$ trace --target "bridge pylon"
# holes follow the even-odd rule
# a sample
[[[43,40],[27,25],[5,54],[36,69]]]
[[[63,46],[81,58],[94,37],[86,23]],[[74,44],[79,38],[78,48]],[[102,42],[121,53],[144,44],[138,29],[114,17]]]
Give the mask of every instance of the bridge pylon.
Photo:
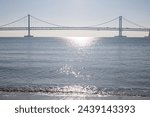
[[[122,35],[123,30],[122,21],[122,16],[119,16],[119,29],[118,27],[119,31],[118,29],[119,33],[118,36],[114,36],[117,37],[127,37]]]
[[[122,37],[122,16],[119,16],[119,35],[117,36]]]
[[[30,30],[31,32],[30,23],[30,14],[28,14],[28,29],[27,27],[28,31],[28,35],[23,36],[26,37],[33,37],[33,35],[31,35]]]

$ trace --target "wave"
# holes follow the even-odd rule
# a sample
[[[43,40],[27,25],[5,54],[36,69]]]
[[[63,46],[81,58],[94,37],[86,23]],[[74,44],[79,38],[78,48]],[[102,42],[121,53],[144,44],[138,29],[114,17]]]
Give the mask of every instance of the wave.
[[[103,95],[103,96],[107,95],[111,95],[115,96],[113,95],[122,96],[137,96],[146,97],[150,97],[150,89],[131,88],[105,88],[101,87],[97,88],[96,86],[85,86],[76,85],[72,86],[68,86],[58,87],[59,86],[55,87],[0,87],[0,92],[14,92],[31,93],[35,93],[42,92],[40,93],[61,94],[77,94],[94,95]]]

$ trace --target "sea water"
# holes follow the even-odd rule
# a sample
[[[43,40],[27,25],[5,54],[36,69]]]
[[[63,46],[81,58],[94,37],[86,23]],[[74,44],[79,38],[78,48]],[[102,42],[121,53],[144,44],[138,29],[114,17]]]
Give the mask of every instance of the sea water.
[[[93,95],[106,96],[110,95],[115,96],[131,96],[150,97],[150,38],[121,38],[117,37],[109,38],[76,37],[63,37],[58,38],[54,37],[46,38],[39,37],[29,38],[20,38],[18,37],[8,38],[4,38],[0,38],[0,95],[2,96],[6,94],[13,93],[13,95],[20,93],[28,93],[52,95],[89,95],[87,96]]]

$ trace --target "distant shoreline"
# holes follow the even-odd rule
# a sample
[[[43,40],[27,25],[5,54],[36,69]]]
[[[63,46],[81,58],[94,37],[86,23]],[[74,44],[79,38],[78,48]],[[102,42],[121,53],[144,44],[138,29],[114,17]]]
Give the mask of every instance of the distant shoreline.
[[[117,37],[94,37],[92,38],[96,38],[109,39],[113,39],[111,38],[120,39],[150,39],[150,37],[119,37],[115,36]],[[28,38],[32,39],[33,38],[33,39],[38,38],[64,38],[62,37],[58,37],[60,36],[57,37],[0,37],[0,39],[5,38],[19,38],[28,39]],[[78,38],[79,37],[73,36],[70,37],[74,37]],[[66,35],[66,37],[67,37],[67,36]],[[85,37],[86,37],[86,36],[85,35]]]

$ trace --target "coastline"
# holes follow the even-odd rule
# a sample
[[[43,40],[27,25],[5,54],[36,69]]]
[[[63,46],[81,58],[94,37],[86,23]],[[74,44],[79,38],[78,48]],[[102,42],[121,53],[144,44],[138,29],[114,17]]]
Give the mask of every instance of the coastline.
[[[30,93],[14,92],[0,92],[0,100],[150,100],[150,97],[146,97],[134,96],[129,96],[113,95],[92,95],[76,94],[57,94],[53,93],[55,94],[45,93]]]

